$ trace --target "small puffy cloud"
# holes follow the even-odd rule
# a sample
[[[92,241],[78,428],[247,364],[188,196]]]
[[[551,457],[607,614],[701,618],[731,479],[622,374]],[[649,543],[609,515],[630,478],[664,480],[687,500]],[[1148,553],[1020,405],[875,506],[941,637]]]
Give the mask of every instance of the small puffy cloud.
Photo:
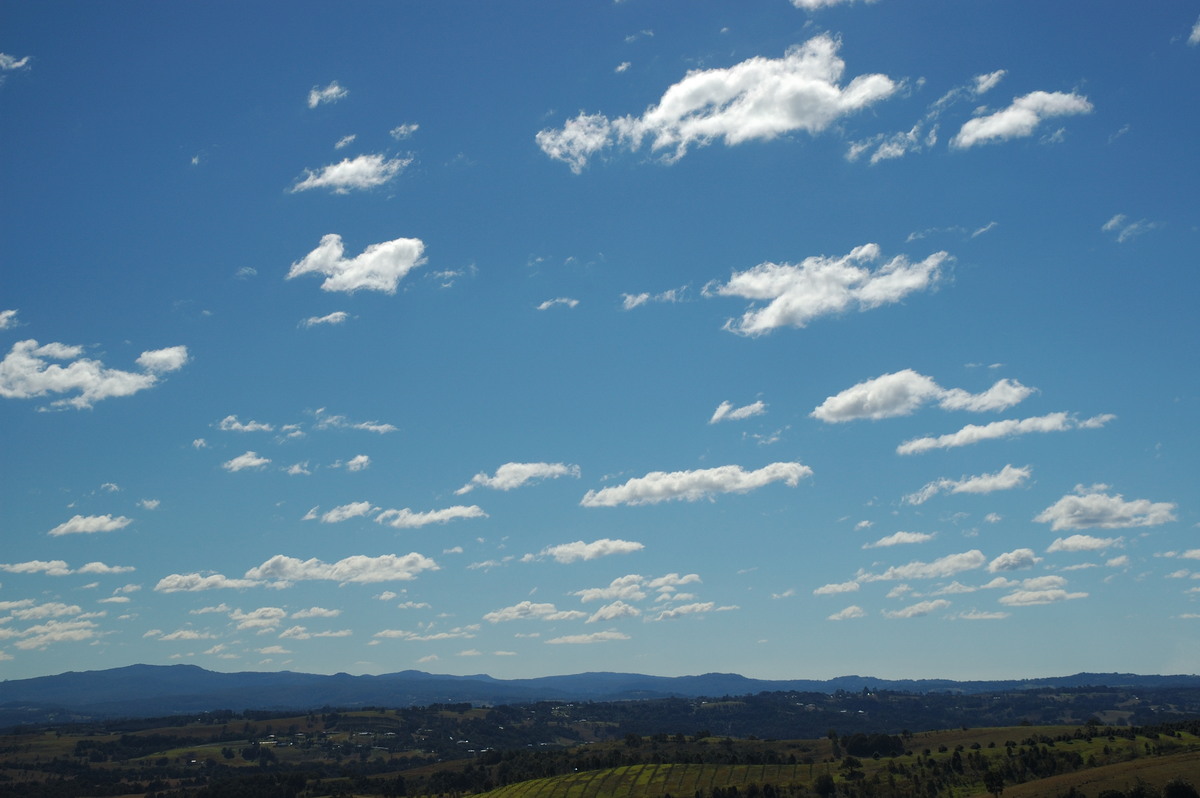
[[[183,346],[143,352],[136,361],[145,370],[139,373],[108,368],[101,361],[83,357],[83,347],[56,343],[41,345],[34,339],[16,342],[0,364],[0,397],[21,399],[40,397],[49,394],[76,394],[52,402],[52,406],[60,407],[89,408],[96,402],[107,398],[128,396],[157,385],[160,374],[180,368],[188,360],[187,349]]]
[[[486,513],[479,507],[475,505],[467,506],[457,505],[441,509],[423,512],[413,512],[410,508],[385,510],[376,517],[376,523],[386,524],[395,528],[418,528],[432,524],[444,524],[452,520],[487,517]]]
[[[696,602],[661,611],[654,617],[654,621],[670,620],[676,618],[696,614],[704,614],[715,611],[725,611],[739,609],[735,606],[717,607],[714,602]]]
[[[358,454],[345,463],[345,467],[348,471],[355,472],[364,470],[370,466],[370,457],[364,454]]]
[[[351,422],[344,415],[328,414],[324,408],[319,408],[314,414],[317,418],[313,428],[320,430],[337,429],[351,429],[368,431],[383,434],[397,431],[397,427],[389,423],[382,423],[377,421],[361,422]]]
[[[289,475],[311,475],[313,471],[309,470],[309,461],[298,462],[287,467],[284,471]]]
[[[640,601],[646,597],[644,578],[636,573],[614,579],[607,587],[599,588],[590,588],[578,591],[571,594],[580,597],[581,603],[588,603],[594,601],[612,601],[619,600]]]
[[[1015,591],[1000,598],[999,602],[1007,606],[1031,606],[1048,604],[1077,599],[1086,598],[1089,594],[1085,592],[1072,592],[1059,588],[1052,588],[1048,589],[1024,589]]]
[[[0,563],[0,570],[10,573],[42,573],[52,576],[63,576],[73,573],[66,562],[62,560],[43,561],[39,560],[34,560],[18,563]]]
[[[0,311],[0,330],[6,330],[16,327],[18,324],[17,318],[18,310],[14,309]]]
[[[274,430],[274,426],[268,423],[260,422],[253,420],[244,423],[240,421],[236,415],[229,415],[217,423],[217,428],[223,431],[248,432],[270,432]]]
[[[410,138],[419,128],[419,124],[412,123],[408,123],[397,126],[389,131],[389,135],[398,141]]]
[[[1090,535],[1077,534],[1064,538],[1057,538],[1047,549],[1047,553],[1068,552],[1101,551],[1123,544],[1123,538],[1098,538]]]
[[[223,463],[222,467],[228,471],[233,472],[249,469],[256,469],[261,468],[272,461],[268,458],[259,456],[255,451],[247,451],[246,452]]]
[[[735,408],[733,404],[727,401],[723,401],[714,412],[708,423],[715,424],[721,421],[734,421],[747,419],[762,414],[766,412],[766,404],[760,400],[751,404]]]
[[[617,600],[600,608],[587,619],[586,623],[591,623],[616,620],[621,618],[630,617],[637,617],[641,615],[641,611],[636,607],[619,600]]]
[[[80,642],[97,638],[101,635],[97,624],[92,621],[83,619],[74,619],[70,620],[50,620],[43,624],[34,625],[20,632],[14,646],[22,650],[40,650],[55,644],[67,642]]]
[[[290,617],[294,619],[319,618],[330,618],[337,617],[341,614],[341,610],[337,609],[328,609],[315,606],[308,609],[293,612]]]
[[[1009,419],[982,425],[966,425],[957,432],[935,437],[915,438],[897,446],[897,454],[907,454],[920,453],[932,450],[961,447],[989,440],[1020,436],[1025,434],[1100,428],[1116,417],[1108,413],[1082,420],[1063,411],[1042,416],[1020,419]]]
[[[136,363],[148,372],[155,373],[164,373],[178,370],[188,363],[190,358],[186,346],[176,346],[157,350],[144,351],[137,359]]]
[[[1032,549],[1026,548],[1020,548],[998,556],[989,563],[988,571],[994,573],[1004,571],[1020,570],[1031,567],[1042,560],[1037,557]]]
[[[336,80],[323,87],[313,87],[308,94],[308,106],[310,109],[315,108],[322,104],[335,102],[343,98],[348,95],[348,90],[344,88]]]
[[[137,570],[132,566],[110,566],[102,562],[95,561],[87,563],[76,570],[75,573],[82,574],[97,574],[102,575],[128,573]]]
[[[394,294],[400,281],[413,269],[424,263],[423,257],[424,245],[420,239],[402,238],[369,245],[358,255],[349,259],[344,257],[345,250],[340,234],[328,234],[322,237],[319,246],[299,261],[292,264],[286,279],[291,279],[307,274],[318,274],[327,276],[320,288],[325,291],[339,291],[352,293],[359,290],[371,290]]]
[[[275,580],[286,582],[325,580],[343,583],[371,583],[387,581],[411,581],[424,571],[439,570],[439,566],[432,559],[414,552],[402,556],[388,554],[375,557],[355,555],[330,564],[314,558],[304,561],[283,555],[276,555],[245,573],[247,580]]]
[[[160,505],[162,500],[156,499],[142,499],[137,502],[139,507],[148,510],[156,510]]]
[[[1030,136],[1042,120],[1060,116],[1090,113],[1094,108],[1086,97],[1072,93],[1036,91],[1014,99],[1007,108],[967,121],[949,144],[954,148],[965,149],[978,144]]]
[[[349,314],[344,311],[336,311],[324,316],[317,316],[309,317],[301,322],[301,326],[308,328],[325,325],[338,325],[342,324],[349,318]]]
[[[1136,221],[1131,221],[1123,214],[1117,214],[1108,220],[1101,229],[1106,232],[1115,232],[1117,243],[1123,243],[1144,233],[1157,228],[1160,224],[1143,219]]]
[[[557,306],[564,306],[572,309],[579,305],[579,300],[567,297],[559,297],[543,301],[535,308],[540,311],[544,311]]]
[[[864,311],[899,302],[911,293],[927,290],[939,280],[942,266],[951,258],[946,252],[938,252],[914,264],[903,256],[897,256],[872,270],[869,265],[881,258],[881,250],[877,244],[865,244],[842,256],[810,256],[799,264],[764,263],[742,272],[735,272],[725,284],[714,283],[704,288],[705,296],[731,296],[767,303],[747,310],[739,319],[726,321],[725,329],[738,334],[753,337],[787,326],[802,328],[815,318],[842,313],[853,308]]]
[[[338,194],[345,194],[354,189],[365,190],[385,184],[395,177],[412,162],[412,158],[396,158],[388,159],[382,154],[363,154],[352,159],[346,158],[337,163],[327,165],[316,171],[306,169],[304,177],[296,182],[289,191],[293,193],[318,188],[327,188]]]
[[[132,523],[132,519],[122,516],[115,517],[110,514],[95,516],[88,516],[76,515],[67,521],[49,530],[47,534],[51,536],[59,536],[69,534],[85,534],[114,531],[125,527]]]
[[[951,606],[951,602],[944,599],[935,599],[937,600],[923,601],[895,611],[884,610],[882,613],[886,618],[910,618],[923,616]]]
[[[693,70],[666,91],[658,103],[639,117],[625,116],[612,120],[601,114],[581,113],[559,129],[544,129],[536,135],[537,144],[548,157],[567,163],[573,172],[580,173],[592,157],[616,145],[636,152],[649,139],[652,152],[663,153],[664,161],[673,162],[684,156],[691,146],[705,146],[718,139],[731,146],[754,140],[766,141],[798,130],[817,135],[840,119],[892,95],[899,86],[882,73],[858,76],[843,88],[839,84],[846,67],[837,54],[841,42],[825,34],[788,49],[781,59],[754,57],[725,69]]]
[[[523,601],[518,604],[485,614],[482,619],[494,624],[507,621],[534,619],[549,621],[570,620],[586,617],[586,613],[574,610],[563,611],[559,610],[551,603],[535,603],[528,601]]]
[[[614,630],[609,630],[590,634],[572,635],[563,636],[543,641],[547,644],[555,645],[566,644],[570,645],[577,644],[588,644],[630,639],[628,635]]]
[[[813,590],[813,595],[834,595],[849,592],[854,592],[860,590],[860,584],[857,580],[846,581],[848,582],[826,584]]]
[[[635,294],[622,293],[622,309],[628,311],[649,303],[675,303],[683,301],[687,286],[675,289],[671,289],[657,294],[646,292]]]
[[[339,523],[353,518],[365,516],[378,509],[368,501],[350,503],[333,508],[320,516],[320,522],[325,523]],[[317,516],[314,509],[302,520],[315,520]]]
[[[901,545],[922,543],[933,539],[937,536],[932,533],[921,533],[900,531],[890,535],[883,537],[872,543],[863,544],[862,548],[867,549]]]
[[[917,579],[930,579],[945,578],[964,571],[982,567],[987,559],[978,549],[966,552],[948,555],[931,562],[914,561],[902,566],[894,566],[879,574],[864,573],[859,575],[859,581],[890,581]]]
[[[520,487],[533,482],[567,476],[579,478],[581,468],[577,465],[539,462],[525,463],[510,462],[499,467],[493,476],[482,472],[475,475],[467,484],[455,491],[456,495],[466,494],[478,486],[504,491]]]
[[[234,610],[229,614],[229,618],[236,623],[238,630],[255,629],[271,629],[279,625],[282,620],[287,617],[286,611],[277,607],[262,607],[248,612],[243,612],[240,608]]]
[[[645,546],[640,542],[604,538],[586,544],[583,540],[546,547],[540,552],[540,556],[550,556],[559,563],[568,564],[573,562],[590,560],[605,556],[617,554],[626,554],[642,550]]]
[[[923,488],[904,497],[905,502],[911,504],[921,504],[940,492],[947,491],[951,493],[973,493],[980,494],[1012,489],[1021,486],[1031,475],[1031,468],[1027,466],[1022,468],[1007,465],[999,472],[968,477],[965,476],[958,480],[942,478],[926,484]]]
[[[928,402],[935,401],[945,410],[993,411],[1005,409],[1022,401],[1035,391],[1016,381],[1003,378],[983,393],[972,394],[961,389],[943,389],[932,378],[907,369],[862,382],[826,399],[809,415],[827,423],[835,423],[863,419],[877,420],[886,418],[909,415]]]
[[[1120,494],[1112,495],[1100,492],[1103,486],[1088,488],[1078,485],[1075,494],[1067,494],[1033,519],[1040,523],[1050,523],[1052,530],[1096,528],[1111,529],[1156,526],[1176,520],[1174,503],[1154,502],[1144,499],[1125,501]]]
[[[793,462],[777,462],[749,472],[736,465],[721,466],[716,468],[673,472],[652,472],[643,477],[632,479],[621,485],[587,492],[580,503],[585,507],[612,507],[620,505],[642,505],[674,500],[694,501],[724,493],[744,493],[780,481],[793,488],[802,479],[812,474],[812,468]]]
[[[238,589],[261,586],[262,582],[256,579],[242,579],[230,578],[220,574],[202,575],[198,573],[189,574],[171,574],[159,580],[154,589],[158,592],[195,592],[213,589]]]
[[[866,613],[860,606],[855,605],[851,605],[841,610],[828,616],[827,620],[838,621],[864,617]]]

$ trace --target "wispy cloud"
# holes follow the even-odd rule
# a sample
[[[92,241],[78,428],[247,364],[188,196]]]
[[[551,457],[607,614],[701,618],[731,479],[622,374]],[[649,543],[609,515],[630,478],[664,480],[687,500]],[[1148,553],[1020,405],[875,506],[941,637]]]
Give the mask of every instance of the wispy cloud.
[[[305,169],[304,176],[289,189],[292,193],[321,188],[329,189],[338,194],[345,194],[352,190],[364,190],[377,187],[388,183],[412,163],[412,158],[391,158],[379,153],[360,155],[354,158],[346,158],[339,162],[327,165],[316,170]]]
[[[308,107],[311,109],[323,104],[335,102],[347,96],[349,91],[339,85],[338,81],[333,81],[324,87],[313,87],[308,94]]]
[[[938,449],[953,448],[975,444],[982,441],[1012,437],[1028,434],[1083,429],[1095,429],[1103,426],[1116,417],[1110,414],[1104,414],[1081,420],[1073,415],[1063,412],[1059,412],[1037,417],[1004,420],[982,425],[968,425],[954,433],[940,436],[912,439],[897,446],[898,454],[912,454]]]
[[[580,474],[580,466],[562,463],[534,462],[511,462],[501,465],[491,477],[484,472],[477,473],[467,484],[455,491],[456,495],[463,495],[478,487],[507,491],[535,482],[567,476],[578,478]]]
[[[744,493],[780,481],[793,488],[802,479],[812,474],[812,469],[799,463],[789,462],[777,462],[756,470],[747,472],[735,465],[690,471],[664,472],[652,472],[643,477],[632,479],[621,485],[588,492],[581,501],[583,507],[612,507],[622,505],[643,505],[675,500],[695,501],[724,493]]]

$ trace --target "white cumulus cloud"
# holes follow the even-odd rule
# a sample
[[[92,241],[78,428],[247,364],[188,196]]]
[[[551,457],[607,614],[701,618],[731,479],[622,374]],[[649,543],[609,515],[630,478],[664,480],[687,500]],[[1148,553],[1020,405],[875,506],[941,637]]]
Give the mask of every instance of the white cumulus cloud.
[[[862,573],[858,576],[859,581],[879,581],[945,578],[964,571],[982,567],[987,560],[979,549],[966,552],[948,555],[931,562],[914,561],[902,566],[894,566],[879,574]]]
[[[1073,415],[1063,412],[1058,412],[1036,417],[998,421],[983,425],[966,425],[957,432],[935,437],[916,438],[900,444],[897,448],[898,454],[914,454],[937,449],[954,448],[973,444],[986,440],[1005,438],[1034,433],[1100,428],[1116,417],[1110,414],[1104,414],[1081,420]]]
[[[57,343],[39,344],[37,340],[29,339],[14,344],[0,365],[0,397],[20,399],[40,397],[49,394],[75,394],[52,402],[52,406],[69,406],[79,409],[91,407],[93,403],[107,398],[128,396],[157,385],[160,374],[181,368],[188,360],[187,348],[182,346],[142,352],[136,361],[145,371],[134,372],[108,368],[101,361],[84,357],[84,347]]]
[[[595,559],[603,556],[632,553],[643,549],[644,545],[638,542],[615,539],[602,538],[587,544],[583,540],[546,547],[540,552],[540,556],[548,556],[560,563],[564,564]]]
[[[571,620],[586,617],[586,613],[574,610],[558,610],[552,603],[535,603],[528,601],[523,601],[515,605],[484,614],[483,619],[493,624],[517,620],[535,619],[548,621]]]
[[[486,517],[488,516],[481,508],[475,505],[467,506],[457,505],[441,509],[423,512],[413,512],[410,508],[385,510],[376,517],[376,523],[384,523],[395,528],[417,528],[432,524],[443,524],[453,520]]]
[[[565,644],[588,644],[618,640],[624,640],[629,639],[629,635],[613,630],[609,630],[590,634],[572,635],[563,636],[546,640],[545,643],[554,645]]]
[[[787,326],[802,328],[815,318],[844,312],[856,308],[863,311],[898,302],[912,293],[927,290],[939,280],[942,266],[951,258],[946,252],[938,252],[914,264],[903,256],[897,256],[873,269],[869,265],[881,258],[881,250],[877,244],[865,244],[842,256],[811,256],[796,264],[766,262],[747,270],[733,273],[728,282],[710,284],[703,289],[706,296],[733,296],[767,304],[749,308],[739,319],[729,319],[724,328],[734,333],[754,337]]]
[[[359,155],[354,158],[346,158],[337,163],[327,165],[315,171],[306,168],[304,177],[296,182],[289,191],[294,193],[319,188],[327,188],[338,194],[345,194],[354,189],[363,190],[373,188],[389,182],[411,163],[412,158],[387,158],[381,153]]]
[[[1086,97],[1072,93],[1036,91],[1016,98],[1007,108],[967,121],[949,144],[955,148],[968,148],[978,144],[1030,136],[1041,121],[1047,118],[1069,115],[1089,113],[1094,109]]]
[[[439,570],[439,566],[432,559],[414,552],[403,556],[391,554],[377,556],[355,555],[329,564],[313,557],[305,561],[283,555],[276,555],[245,573],[247,580],[276,580],[284,582],[323,580],[345,583],[371,583],[387,581],[411,581],[424,571]]]
[[[935,599],[937,600],[922,601],[895,611],[884,610],[882,613],[886,618],[910,618],[923,616],[951,606],[951,602],[944,599]]]
[[[864,549],[896,546],[901,545],[922,543],[934,539],[936,535],[931,533],[921,533],[913,532],[899,531],[895,533],[881,538],[872,543],[862,544]]]
[[[1040,523],[1050,523],[1052,530],[1095,528],[1110,529],[1156,526],[1177,520],[1174,514],[1176,504],[1167,502],[1154,502],[1144,499],[1126,501],[1121,494],[1111,495],[1100,491],[1101,486],[1094,486],[1090,489],[1081,485],[1076,487],[1076,493],[1064,496],[1033,519]]]
[[[704,146],[721,139],[728,147],[752,140],[769,140],[798,130],[817,135],[841,118],[891,96],[899,86],[884,74],[872,74],[856,77],[844,87],[839,85],[846,67],[837,54],[841,42],[830,36],[821,35],[788,49],[781,59],[754,57],[725,69],[692,70],[639,117],[627,116],[611,119],[601,114],[580,113],[559,129],[544,129],[535,136],[539,146],[547,156],[567,163],[575,174],[581,172],[593,156],[616,145],[636,152],[647,139],[652,150],[670,163],[684,156],[691,146]]]
[[[76,515],[67,521],[51,529],[47,534],[51,536],[59,536],[68,534],[106,532],[122,529],[132,522],[130,518],[122,516],[115,517],[110,514],[95,516],[88,516]]]
[[[341,235],[328,234],[322,237],[319,246],[299,261],[292,264],[285,279],[290,279],[307,274],[326,275],[321,287],[325,291],[338,291],[352,293],[359,290],[370,290],[394,294],[400,281],[411,271],[424,263],[422,241],[414,238],[402,238],[369,245],[358,255],[352,258],[344,258],[345,250]]]
[[[864,381],[827,398],[810,415],[829,424],[861,419],[874,420],[909,415],[928,402],[936,402],[942,408],[948,410],[967,410],[977,412],[1002,410],[1021,402],[1036,390],[1013,380],[1001,379],[983,393],[973,394],[961,389],[944,389],[929,377],[908,369]]]
[[[561,463],[533,462],[525,463],[512,462],[501,465],[491,477],[483,472],[476,474],[467,484],[455,491],[456,495],[465,494],[477,487],[484,487],[503,491],[507,491],[537,481],[568,476],[578,478],[580,474],[580,466]]]
[[[631,479],[622,485],[587,492],[581,501],[581,505],[587,507],[612,507],[620,505],[641,505],[673,500],[694,501],[722,493],[743,493],[779,481],[794,487],[800,480],[813,474],[811,468],[795,462],[777,462],[749,472],[735,465],[689,471],[665,472],[652,472],[643,477]]]
[[[835,621],[839,621],[864,617],[866,612],[860,606],[854,605],[850,605],[842,610],[828,616],[828,620]]]
[[[272,461],[268,458],[259,456],[255,451],[248,451],[223,463],[222,467],[231,472],[236,472],[248,469],[255,469],[263,467]]]
[[[1057,538],[1047,549],[1047,553],[1068,552],[1103,551],[1113,547],[1120,546],[1123,542],[1123,538],[1100,538],[1088,535],[1077,534],[1062,538]]]
[[[309,317],[301,322],[301,326],[308,328],[316,326],[327,325],[338,325],[342,324],[349,318],[349,314],[344,311],[336,311],[323,316],[317,316]]]
[[[1007,465],[999,472],[967,477],[965,476],[958,480],[942,478],[926,484],[923,488],[904,497],[904,501],[909,504],[920,504],[942,491],[953,493],[989,493],[995,491],[1013,489],[1022,485],[1031,476],[1031,468],[1027,466],[1022,468]]]
[[[1042,560],[1037,557],[1032,549],[1026,548],[1020,548],[998,556],[989,563],[988,568],[989,572],[1011,571],[1029,568]]]

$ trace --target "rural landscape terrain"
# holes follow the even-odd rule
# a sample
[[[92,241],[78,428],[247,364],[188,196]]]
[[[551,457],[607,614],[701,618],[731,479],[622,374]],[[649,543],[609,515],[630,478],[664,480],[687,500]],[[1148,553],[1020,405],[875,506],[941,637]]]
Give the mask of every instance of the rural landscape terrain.
[[[425,796],[509,798],[803,798],[807,796],[1069,796],[1073,798],[1184,798],[1195,795],[1200,773],[1200,688],[1195,677],[1146,677],[1112,674],[1106,686],[1102,674],[1082,674],[1022,689],[950,682],[924,691],[876,688],[860,676],[834,681],[863,682],[861,689],[779,690],[740,695],[681,695],[692,687],[740,677],[718,674],[674,680],[658,679],[658,690],[680,695],[636,700],[539,700],[507,704],[461,702],[296,709],[223,709],[160,717],[107,717],[62,707],[28,702],[37,693],[78,700],[85,683],[124,678],[132,691],[138,679],[151,692],[167,690],[173,675],[196,679],[195,668],[176,666],[75,674],[2,683],[0,708],[10,722],[22,712],[41,721],[9,725],[0,737],[0,795],[4,798],[80,798],[94,796],[205,798],[331,796]],[[621,690],[643,678],[625,674],[586,674],[545,681],[543,693]],[[438,677],[428,674],[396,674],[392,682],[425,682],[443,690],[457,681],[473,684],[487,677]],[[294,683],[304,674],[226,674],[235,677],[269,677]]]

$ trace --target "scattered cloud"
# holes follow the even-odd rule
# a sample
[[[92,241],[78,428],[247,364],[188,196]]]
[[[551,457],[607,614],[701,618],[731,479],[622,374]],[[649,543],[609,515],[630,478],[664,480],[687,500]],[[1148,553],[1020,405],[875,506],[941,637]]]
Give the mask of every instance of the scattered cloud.
[[[862,419],[876,420],[893,417],[910,415],[925,404],[935,402],[944,410],[965,410],[976,412],[1003,410],[1021,402],[1036,391],[1014,380],[1001,379],[983,393],[973,394],[961,389],[944,389],[931,378],[908,369],[861,382],[833,396],[827,398],[809,415],[827,423],[836,423]]]
[[[600,608],[587,619],[586,623],[592,623],[604,621],[610,621],[628,617],[639,617],[643,613],[636,607],[619,600],[617,600]]]
[[[691,146],[705,146],[720,138],[728,147],[754,140],[766,141],[796,131],[818,134],[842,118],[891,96],[899,86],[884,74],[859,75],[843,88],[839,84],[846,67],[837,54],[841,42],[825,34],[788,49],[781,59],[754,57],[726,69],[693,70],[666,91],[658,103],[639,117],[627,116],[611,119],[601,114],[580,113],[559,129],[544,129],[536,135],[537,144],[548,157],[567,163],[573,172],[580,173],[592,157],[616,145],[635,152],[649,139],[651,150],[669,164],[683,157]]]
[[[922,533],[899,531],[891,535],[883,537],[872,543],[863,544],[862,548],[866,549],[927,542],[935,538],[937,534],[931,533]]]
[[[574,610],[563,611],[557,609],[552,603],[535,603],[528,601],[523,601],[518,604],[485,614],[482,619],[493,624],[510,621],[534,619],[548,621],[572,620],[587,617],[587,613]]]
[[[1099,538],[1092,536],[1080,534],[1076,534],[1063,538],[1057,538],[1047,550],[1048,553],[1069,552],[1103,551],[1113,547],[1122,545],[1124,538]]]
[[[563,297],[546,300],[537,305],[536,309],[540,311],[544,311],[557,306],[564,306],[572,309],[579,305],[579,300],[573,298]]]
[[[171,574],[159,580],[154,589],[158,592],[170,593],[177,592],[195,592],[213,589],[240,589],[260,586],[262,582],[256,579],[244,579],[230,578],[220,574],[202,575],[198,573],[188,574]]]
[[[524,486],[532,482],[568,476],[578,478],[580,474],[580,466],[561,463],[531,462],[527,463],[510,462],[501,465],[492,476],[482,472],[476,474],[467,484],[455,491],[455,495],[463,495],[478,487],[484,487],[504,491]]]
[[[921,504],[940,492],[947,491],[951,493],[972,493],[979,494],[1012,489],[1019,487],[1031,476],[1032,469],[1028,466],[1022,468],[1006,465],[1000,472],[969,477],[965,476],[958,480],[942,478],[926,484],[923,488],[904,497],[904,502],[910,504]]]
[[[733,404],[727,401],[723,401],[714,412],[708,423],[713,424],[726,420],[733,421],[742,420],[764,414],[767,406],[763,401],[759,400],[751,404],[735,408]]]
[[[1054,504],[1035,517],[1035,522],[1050,523],[1052,531],[1092,528],[1113,529],[1155,526],[1175,521],[1175,504],[1167,502],[1154,502],[1144,499],[1125,501],[1121,494],[1112,495],[1102,492],[1107,486],[1099,485],[1088,487],[1077,485],[1074,494],[1065,495]]]
[[[356,140],[357,136],[356,134],[349,134],[341,138],[335,143],[334,148],[338,150],[342,149],[351,144]]]
[[[274,430],[274,426],[268,423],[260,422],[253,420],[244,423],[239,421],[237,415],[229,415],[217,423],[217,428],[223,431],[250,432],[258,432],[262,431],[269,432]]]
[[[246,580],[275,580],[288,583],[300,581],[323,580],[345,583],[372,583],[388,581],[409,581],[415,579],[421,572],[439,570],[439,566],[432,559],[414,552],[403,556],[389,554],[373,557],[365,555],[354,555],[332,563],[327,563],[314,558],[304,561],[283,555],[275,555],[261,565],[246,571]]]
[[[410,138],[419,128],[419,124],[413,123],[408,123],[397,126],[389,131],[390,136],[398,141]]]
[[[0,71],[12,71],[26,68],[30,60],[30,56],[26,56],[19,59],[14,56],[9,55],[5,53],[0,53]]]
[[[423,512],[413,512],[410,508],[385,510],[376,517],[376,522],[389,525],[395,528],[418,528],[432,524],[443,524],[453,520],[486,517],[488,516],[481,508],[475,505],[467,506],[457,505],[442,509]]]
[[[859,605],[851,605],[831,615],[826,619],[833,621],[839,621],[864,617],[866,613]]]
[[[359,454],[346,461],[344,465],[347,471],[354,472],[362,471],[368,468],[371,463],[370,456],[363,454]]]
[[[1014,437],[1027,434],[1084,429],[1100,428],[1116,417],[1111,414],[1104,414],[1081,420],[1072,414],[1058,412],[1041,416],[1022,419],[1011,419],[993,422],[985,425],[967,425],[955,433],[934,437],[915,438],[901,444],[896,448],[899,454],[919,453],[935,449],[954,448],[973,444],[986,440]]]
[[[910,618],[924,616],[951,606],[951,602],[944,599],[935,599],[937,600],[922,601],[895,611],[890,611],[886,610],[882,611],[884,617],[895,619],[900,618]]]
[[[1051,589],[1018,590],[1000,598],[999,603],[1009,606],[1031,606],[1048,604],[1077,599],[1086,598],[1089,594],[1085,592],[1070,592],[1060,588],[1049,588]]]
[[[634,573],[614,579],[607,587],[599,588],[590,588],[574,592],[570,595],[580,596],[581,603],[588,603],[594,601],[609,601],[620,600],[639,601],[646,598],[645,585],[645,579],[641,576]]]
[[[988,564],[988,571],[993,573],[997,572],[1019,570],[1032,567],[1043,559],[1036,556],[1033,550],[1028,548],[1019,548],[1012,551],[999,555]]]
[[[339,523],[353,518],[366,516],[379,509],[367,501],[349,503],[336,507],[319,516],[320,523]],[[312,509],[302,520],[317,520],[316,508]]]
[[[986,559],[980,550],[972,550],[967,552],[948,555],[931,562],[914,561],[902,566],[894,566],[879,574],[859,573],[858,581],[878,581],[945,578],[967,570],[971,570],[984,566]]]
[[[802,328],[815,318],[837,314],[856,308],[861,312],[900,301],[911,293],[927,290],[939,281],[942,266],[951,258],[946,252],[938,252],[917,263],[911,263],[905,256],[897,256],[873,270],[868,265],[881,259],[881,248],[875,244],[865,244],[840,257],[810,256],[798,265],[766,262],[745,271],[734,273],[726,284],[710,283],[702,292],[707,296],[733,296],[766,303],[749,309],[738,319],[729,319],[723,328],[737,334],[753,337],[766,334],[780,327]]]
[[[308,95],[308,107],[312,109],[322,104],[335,102],[347,96],[349,91],[340,86],[336,79],[323,88],[314,86],[310,91]]]
[[[304,176],[291,187],[290,192],[294,193],[319,188],[327,188],[337,194],[345,194],[353,190],[364,190],[380,186],[392,180],[412,162],[411,158],[388,158],[381,153],[359,155],[354,158],[346,158],[337,163],[327,165],[315,171],[306,168]]]
[[[0,330],[5,330],[15,328],[19,323],[17,319],[18,310],[14,309],[0,311]]]
[[[849,592],[854,592],[859,590],[861,586],[859,582],[855,580],[851,580],[846,582],[826,584],[813,590],[813,595],[834,595]]]
[[[420,239],[402,238],[369,245],[358,255],[352,258],[344,258],[345,249],[340,234],[328,234],[323,236],[318,247],[297,262],[293,263],[285,279],[290,279],[307,274],[326,275],[320,288],[329,292],[338,291],[352,293],[362,289],[394,294],[401,279],[425,262],[423,257],[424,245]]]
[[[694,501],[723,493],[744,493],[778,481],[793,487],[802,479],[812,474],[812,469],[799,463],[778,461],[750,473],[735,465],[690,471],[666,472],[652,472],[643,477],[632,479],[621,485],[588,492],[581,501],[583,507],[612,507],[622,505],[642,505],[674,500]]]
[[[1187,44],[1190,46],[1195,46],[1200,45],[1200,18],[1194,25],[1187,40]],[[24,58],[22,62],[23,64],[25,59]]]
[[[1007,108],[968,120],[950,142],[952,148],[965,149],[980,144],[1030,136],[1043,119],[1061,116],[1090,113],[1094,108],[1086,97],[1072,93],[1037,91],[1015,98]]]
[[[1136,221],[1131,221],[1123,214],[1116,214],[1101,227],[1102,231],[1116,233],[1116,239],[1118,243],[1123,243],[1160,226],[1159,223],[1149,221],[1144,219]]]
[[[51,529],[47,534],[51,536],[59,536],[69,534],[108,532],[121,529],[132,523],[132,519],[124,516],[118,516],[114,517],[110,514],[95,516],[88,516],[76,515],[67,521]]]
[[[341,325],[349,318],[349,314],[344,311],[336,311],[323,316],[317,316],[309,317],[301,322],[301,326],[308,328],[325,325]]]
[[[636,294],[622,293],[622,309],[626,311],[651,303],[675,303],[684,301],[684,296],[687,286],[675,289],[671,289],[655,294],[647,292]]]
[[[233,472],[249,469],[258,469],[263,467],[272,461],[268,458],[259,456],[255,451],[247,451],[246,452],[223,463],[222,467],[228,471]]]
[[[143,352],[135,362],[145,370],[141,372],[124,371],[105,367],[101,361],[83,357],[84,347],[58,343],[40,344],[34,339],[16,342],[0,364],[0,397],[19,399],[34,398],[52,394],[76,394],[51,402],[52,407],[90,408],[96,402],[107,398],[128,396],[156,385],[160,375],[181,368],[190,359],[185,346]]]
[[[560,563],[567,564],[579,561],[585,561],[616,554],[626,554],[641,550],[645,547],[642,543],[624,540],[603,538],[589,543],[578,541],[546,547],[540,552],[540,556],[548,556]]]
[[[318,430],[341,429],[351,429],[367,431],[383,434],[398,431],[397,427],[389,423],[382,423],[377,421],[361,422],[351,422],[343,415],[329,414],[325,408],[318,408],[313,414],[316,418],[313,428]]]
[[[588,644],[630,639],[628,635],[614,630],[609,630],[588,634],[570,635],[549,639],[543,642],[553,645],[566,644],[570,645],[579,644]]]

